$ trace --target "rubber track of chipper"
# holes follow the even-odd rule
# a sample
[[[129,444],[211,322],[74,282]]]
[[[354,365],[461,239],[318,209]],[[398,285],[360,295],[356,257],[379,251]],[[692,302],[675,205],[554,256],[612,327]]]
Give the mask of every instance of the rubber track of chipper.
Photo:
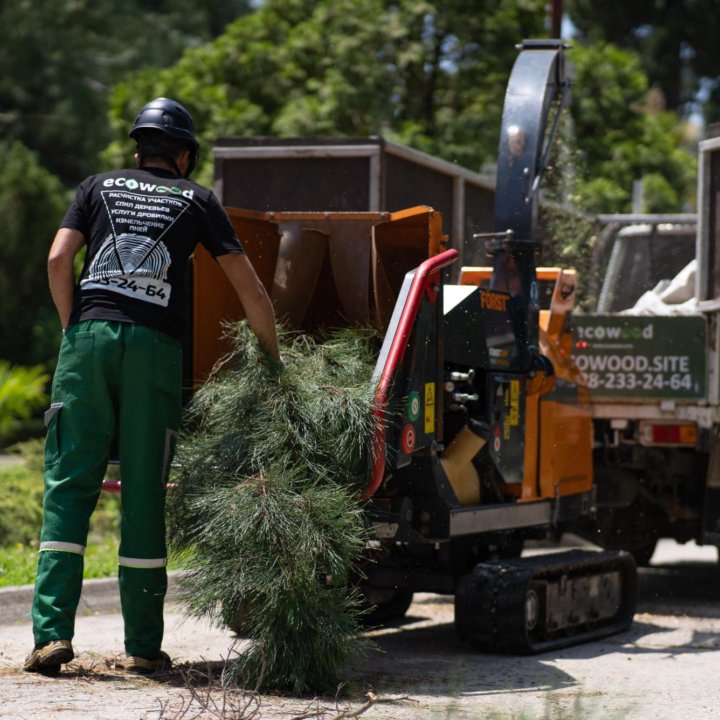
[[[523,654],[532,654],[583,643],[626,630],[632,622],[636,604],[637,582],[635,563],[631,556],[622,552],[595,552],[578,550],[511,560],[480,563],[460,582],[455,599],[455,623],[457,631],[462,638],[478,649]],[[577,627],[561,629],[549,632],[527,631],[525,619],[525,601],[532,582],[547,580],[551,581],[566,576],[585,576],[618,570],[621,575],[620,608],[614,616]]]

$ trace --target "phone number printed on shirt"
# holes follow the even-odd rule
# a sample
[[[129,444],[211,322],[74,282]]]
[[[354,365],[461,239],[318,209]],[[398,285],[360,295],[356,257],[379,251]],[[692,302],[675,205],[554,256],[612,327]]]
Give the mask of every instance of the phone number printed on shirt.
[[[170,284],[156,279],[130,275],[118,275],[108,278],[102,278],[94,280],[86,280],[81,282],[82,290],[90,290],[95,289],[116,292],[123,295],[164,307],[168,305],[171,293],[171,288]]]

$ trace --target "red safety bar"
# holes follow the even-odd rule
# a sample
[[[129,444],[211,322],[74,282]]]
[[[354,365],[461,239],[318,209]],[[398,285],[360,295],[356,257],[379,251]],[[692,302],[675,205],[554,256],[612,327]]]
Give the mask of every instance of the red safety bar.
[[[438,274],[440,270],[456,261],[458,257],[458,251],[451,249],[426,260],[417,268],[395,331],[383,370],[374,395],[373,414],[378,420],[373,443],[373,466],[366,497],[371,497],[379,488],[383,480],[385,465],[385,429],[384,416],[393,375],[403,359],[409,338],[416,320],[423,294],[435,283],[439,281]]]
[[[104,480],[102,486],[102,490],[106,492],[115,493],[120,493],[122,489],[122,485],[121,481],[111,480]],[[170,490],[176,487],[176,483],[168,483],[165,489]]]

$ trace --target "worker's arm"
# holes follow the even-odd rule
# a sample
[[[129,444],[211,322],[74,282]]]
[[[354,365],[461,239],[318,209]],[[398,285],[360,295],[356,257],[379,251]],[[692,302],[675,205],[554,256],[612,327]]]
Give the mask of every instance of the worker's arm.
[[[274,312],[271,302],[251,263],[245,254],[235,253],[229,253],[216,257],[217,261],[236,291],[244,310],[249,325],[257,337],[264,351],[273,359],[280,362],[280,358]]]
[[[59,228],[51,247],[48,259],[48,275],[51,294],[58,313],[63,330],[67,327],[72,310],[75,287],[74,266],[74,258],[85,243],[84,235],[77,230],[66,228]]]

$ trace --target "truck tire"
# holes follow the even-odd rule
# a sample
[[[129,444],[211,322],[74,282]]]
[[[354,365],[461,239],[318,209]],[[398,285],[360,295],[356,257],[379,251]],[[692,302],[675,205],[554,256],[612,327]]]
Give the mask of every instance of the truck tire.
[[[648,567],[657,545],[657,539],[652,539],[646,543],[638,545],[634,547],[628,548],[628,550],[633,556],[638,567]]]
[[[367,602],[368,610],[360,615],[359,620],[363,626],[373,626],[382,625],[404,617],[412,602],[414,592],[404,589],[377,589],[365,587],[360,587]]]

